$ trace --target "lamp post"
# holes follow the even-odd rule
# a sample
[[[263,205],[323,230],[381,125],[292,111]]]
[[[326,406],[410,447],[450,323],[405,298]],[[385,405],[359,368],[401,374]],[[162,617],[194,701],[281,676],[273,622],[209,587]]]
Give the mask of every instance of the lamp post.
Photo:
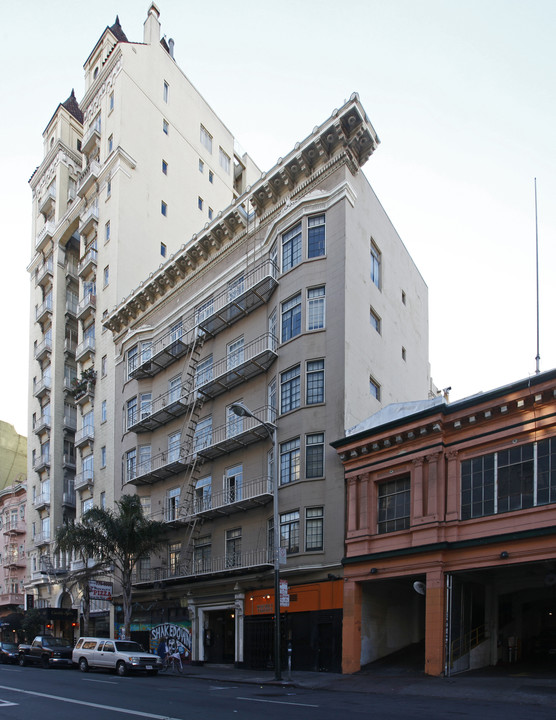
[[[275,680],[281,681],[281,656],[280,647],[281,643],[280,628],[280,566],[279,551],[280,543],[278,501],[278,454],[277,431],[276,426],[261,419],[242,403],[238,402],[231,405],[230,408],[234,414],[240,417],[251,417],[263,425],[273,443],[273,475],[272,479],[273,487],[273,538],[274,582],[274,656]]]

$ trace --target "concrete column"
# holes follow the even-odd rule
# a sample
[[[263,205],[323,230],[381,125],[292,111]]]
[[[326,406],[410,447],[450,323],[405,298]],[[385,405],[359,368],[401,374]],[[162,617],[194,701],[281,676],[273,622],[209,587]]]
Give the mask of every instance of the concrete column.
[[[444,668],[445,620],[446,606],[446,593],[443,569],[439,567],[427,572],[426,579],[426,606],[425,629],[425,672],[430,675],[437,676],[442,675]]]
[[[440,457],[440,453],[435,453],[427,456],[428,466],[428,473],[427,496],[425,499],[425,514],[430,518],[436,520],[438,519],[438,505],[437,501],[438,495],[438,462]]]
[[[423,515],[423,466],[424,458],[418,458],[413,461],[414,469],[412,474],[411,483],[411,492],[413,500],[412,505],[412,516],[411,520],[412,524],[420,522]]]
[[[360,584],[347,578],[344,587],[343,627],[342,636],[342,673],[349,674],[359,671],[361,667],[361,619],[362,597],[362,589]]]
[[[459,490],[460,486],[458,476],[458,472],[457,451],[451,451],[446,454],[447,458],[446,491],[446,521],[451,521],[458,520],[459,496]]]
[[[358,477],[351,477],[347,479],[347,486],[346,490],[347,498],[347,526],[346,531],[349,532],[358,529],[357,506],[357,483]]]

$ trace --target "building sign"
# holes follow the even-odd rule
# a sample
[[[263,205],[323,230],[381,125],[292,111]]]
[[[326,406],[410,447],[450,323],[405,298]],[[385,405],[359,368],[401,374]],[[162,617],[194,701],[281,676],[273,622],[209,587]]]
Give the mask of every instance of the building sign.
[[[289,607],[290,601],[288,589],[288,584],[286,580],[280,580],[280,607]]]
[[[190,624],[186,625],[173,623],[164,623],[152,627],[150,631],[150,644],[151,652],[156,653],[158,645],[162,639],[166,639],[167,644],[170,654],[178,652],[183,662],[190,662],[192,642]]]
[[[112,597],[112,593],[113,587],[111,583],[100,581],[94,580],[90,580],[89,582],[90,600],[98,600],[111,601]]]

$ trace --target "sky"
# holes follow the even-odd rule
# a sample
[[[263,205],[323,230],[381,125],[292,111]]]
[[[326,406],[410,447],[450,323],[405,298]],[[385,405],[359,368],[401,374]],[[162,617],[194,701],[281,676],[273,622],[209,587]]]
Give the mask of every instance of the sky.
[[[451,401],[534,375],[537,350],[535,179],[538,205],[540,371],[556,368],[556,334],[551,326],[556,290],[552,275],[556,265],[556,2],[552,0],[352,0],[344,5],[328,0],[204,0],[157,0],[163,35],[175,40],[175,60],[262,170],[269,169],[356,91],[381,141],[363,170],[429,287],[430,371],[437,388],[451,387]],[[0,29],[1,84],[5,110],[0,114],[1,155],[0,298],[0,418],[27,435],[29,279],[26,269],[31,259],[31,195],[28,180],[43,158],[42,133],[56,108],[74,89],[78,100],[84,93],[83,64],[107,25],[112,25],[117,14],[129,40],[141,42],[149,3],[145,0],[96,0],[85,5],[74,0],[26,0],[7,7]]]

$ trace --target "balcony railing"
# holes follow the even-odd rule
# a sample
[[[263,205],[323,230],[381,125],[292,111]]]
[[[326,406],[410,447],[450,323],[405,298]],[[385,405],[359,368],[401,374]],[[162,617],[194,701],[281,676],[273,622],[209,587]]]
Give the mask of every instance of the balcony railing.
[[[39,510],[49,506],[51,501],[49,492],[43,492],[45,493],[40,493],[36,495],[36,496],[33,500],[33,505],[36,510]]]
[[[37,532],[33,538],[33,542],[36,547],[50,543],[50,534],[49,530],[44,532]]]
[[[85,487],[92,487],[94,483],[94,472],[89,470],[80,473],[75,476],[74,483],[74,489],[79,490]]]
[[[94,314],[96,307],[96,295],[91,293],[87,293],[84,298],[80,301],[77,307],[77,319],[82,320],[86,319],[90,315]]]
[[[40,199],[38,208],[40,213],[46,216],[50,213],[54,206],[56,201],[56,188],[54,185],[50,185],[47,189],[46,193]]]
[[[36,422],[33,428],[33,433],[38,434],[48,429],[50,429],[51,425],[51,416],[48,414],[44,415],[41,415]]]
[[[52,240],[55,230],[55,224],[53,220],[48,220],[39,232],[36,237],[35,244],[35,249],[38,253],[44,250],[48,242]]]
[[[152,582],[210,575],[218,575],[245,572],[258,570],[272,566],[271,552],[264,548],[250,549],[224,556],[197,559],[190,562],[162,567],[151,568],[150,570],[144,569],[136,574],[134,580],[136,584],[144,582]]]
[[[194,393],[186,393],[182,395],[180,391],[172,390],[157,397],[151,402],[149,407],[143,409],[137,413],[137,420],[128,426],[128,430],[137,433],[151,431],[163,425],[184,414],[194,401],[196,401],[198,396]]]
[[[52,297],[48,296],[46,300],[42,303],[36,307],[36,321],[41,322],[51,315],[53,306]]]
[[[87,444],[92,444],[94,440],[94,425],[86,425],[78,430],[75,435],[74,446],[77,448],[81,447]]]
[[[78,275],[78,265],[74,262],[69,260],[66,264],[65,269],[66,275],[74,279],[77,279]]]
[[[87,154],[91,152],[100,142],[100,129],[99,124],[95,122],[87,131],[84,135],[82,140],[82,144],[81,148],[82,152]]]
[[[85,235],[98,224],[99,215],[98,204],[92,204],[81,214],[79,228],[78,230],[80,235]]]
[[[35,277],[35,282],[37,286],[46,283],[47,279],[51,281],[53,274],[53,260],[51,255],[49,258],[38,267]]]
[[[20,593],[0,593],[0,605],[24,605],[24,594]]]
[[[72,431],[75,431],[77,428],[77,420],[75,416],[65,415],[64,414],[63,425],[64,429]]]
[[[96,248],[92,248],[79,260],[78,267],[78,275],[81,277],[88,275],[97,265],[98,256],[98,252]]]
[[[68,355],[72,355],[74,356],[76,352],[77,343],[75,341],[68,338],[65,338],[64,343],[64,352],[68,354]]]
[[[231,514],[266,504],[272,500],[273,490],[273,483],[271,477],[265,476],[226,489],[201,498],[197,498],[190,504],[184,506],[183,511],[184,518],[190,518],[195,516],[207,519],[214,517]]]
[[[127,471],[124,480],[124,484],[133,484],[137,486],[154,483],[165,478],[181,473],[186,469],[191,466],[195,459],[194,456],[186,454],[185,445],[156,455],[144,462],[137,465],[136,469]]]
[[[34,355],[36,360],[40,361],[49,354],[52,350],[52,338],[45,338],[41,343],[37,344]]]
[[[33,468],[36,472],[40,472],[49,467],[50,465],[50,453],[46,453],[40,455],[34,462]]]
[[[95,350],[95,339],[89,337],[79,344],[76,349],[76,361],[83,361],[94,354]]]
[[[93,160],[84,169],[79,176],[78,180],[77,193],[80,197],[84,197],[97,180],[100,174],[101,167],[98,161]]]
[[[11,535],[24,534],[26,531],[26,525],[25,520],[18,520],[14,522],[9,521],[4,524],[3,533],[5,535]]]
[[[76,504],[76,497],[75,490],[74,488],[63,491],[62,504],[68,507],[75,508]]]
[[[182,325],[183,330],[179,335],[174,331],[167,332],[153,342],[151,357],[140,364],[130,372],[130,376],[138,379],[153,376],[187,353],[200,335],[214,336],[250,313],[269,300],[278,283],[278,270],[274,261],[266,260],[244,275],[242,282],[236,282],[233,286],[226,284],[226,288],[216,295],[207,299],[202,312],[198,309],[191,312],[183,318]]]
[[[252,378],[267,371],[277,357],[276,349],[278,340],[270,332],[243,346],[239,351],[229,355],[216,362],[208,369],[204,368],[195,378],[195,388],[204,396],[211,399]]]
[[[78,304],[76,300],[72,299],[67,299],[66,302],[66,309],[65,311],[68,316],[73,317],[75,318],[77,314]]]
[[[76,464],[76,459],[74,454],[67,453],[63,453],[63,463],[64,467],[71,470],[71,469],[75,470]]]
[[[51,387],[51,378],[48,376],[46,376],[34,382],[33,387],[33,395],[36,397],[40,397],[44,395],[50,391]]]

